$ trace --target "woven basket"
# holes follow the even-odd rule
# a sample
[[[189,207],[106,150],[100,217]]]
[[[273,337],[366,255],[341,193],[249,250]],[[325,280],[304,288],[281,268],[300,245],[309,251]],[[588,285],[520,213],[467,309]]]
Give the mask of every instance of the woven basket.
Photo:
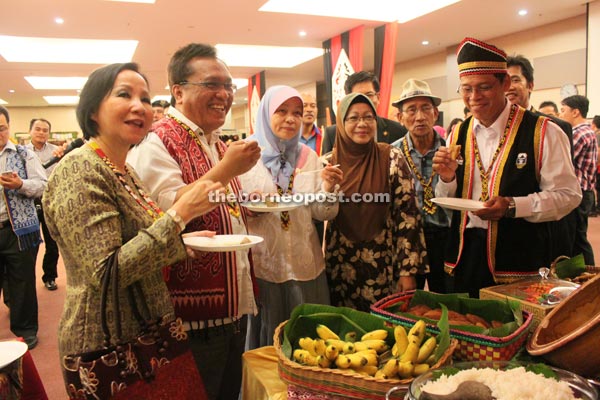
[[[450,337],[458,340],[458,345],[454,354],[454,359],[465,361],[499,361],[510,360],[520,349],[524,347],[533,319],[533,314],[523,310],[524,322],[519,328],[509,335],[504,337],[496,337],[484,335],[463,331],[458,329],[450,328]],[[387,297],[374,304],[371,308],[371,313],[375,315],[383,318],[389,322],[407,327],[413,326],[416,320],[387,311],[390,308],[401,302],[409,303],[415,291],[411,292],[398,293]],[[436,325],[427,324],[426,331],[436,335],[439,331]]]
[[[325,368],[301,365],[291,360],[283,353],[282,348],[284,326],[288,321],[284,321],[276,328],[274,336],[274,345],[278,358],[279,377],[286,383],[320,393],[352,399],[363,399],[382,400],[386,399],[386,392],[396,386],[405,386],[406,390],[398,392],[390,398],[402,399],[412,379],[392,379],[386,380],[358,374],[348,370]],[[453,339],[449,347],[436,364],[431,368],[436,368],[451,363],[453,353],[459,342]]]

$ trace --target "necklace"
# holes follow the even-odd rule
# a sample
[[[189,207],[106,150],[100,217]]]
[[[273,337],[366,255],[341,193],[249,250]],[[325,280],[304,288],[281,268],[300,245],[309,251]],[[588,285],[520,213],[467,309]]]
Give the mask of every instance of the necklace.
[[[516,107],[511,106],[509,117],[505,129],[489,165],[487,170],[484,169],[480,154],[478,147],[477,140],[474,133],[472,135],[473,146],[476,163],[480,173],[482,189],[481,195],[479,200],[486,202],[489,198],[489,177],[495,163],[503,147],[508,135],[508,132],[511,126],[516,113]]]
[[[428,214],[433,215],[437,210],[437,205],[433,203],[431,199],[434,197],[434,192],[432,186],[432,182],[435,175],[435,171],[432,171],[432,174],[426,182],[425,180],[418,170],[411,157],[408,145],[408,139],[405,139],[403,143],[402,149],[408,164],[412,171],[415,176],[423,187],[424,194],[423,205],[423,210]]]
[[[288,211],[282,211],[284,212],[280,212],[281,227],[285,230],[289,230],[289,227],[291,224],[289,213]],[[289,183],[285,193],[290,194],[292,193],[293,184],[295,172],[293,172],[290,176]],[[276,185],[279,196],[281,196],[284,194],[284,190],[277,184]]]
[[[126,181],[123,173],[121,173],[98,145],[95,141],[89,141],[88,144],[114,173],[122,185],[127,191],[146,212],[155,220],[156,220],[165,214],[148,195],[144,191],[129,172],[128,168],[125,164],[125,174],[129,176],[134,184],[136,190],[142,198],[139,197]]]
[[[198,137],[198,135],[186,124],[182,121],[172,115],[167,115],[167,117],[172,119],[185,129],[191,137],[203,152],[207,155],[209,154],[208,149],[206,149],[204,145]],[[236,201],[227,201],[227,208],[230,215],[234,217],[239,219],[241,212],[239,205]],[[230,196],[231,191],[228,183],[225,188],[226,199],[229,199],[235,196]],[[219,160],[220,162],[223,158],[224,154],[220,147],[216,146],[218,152]]]

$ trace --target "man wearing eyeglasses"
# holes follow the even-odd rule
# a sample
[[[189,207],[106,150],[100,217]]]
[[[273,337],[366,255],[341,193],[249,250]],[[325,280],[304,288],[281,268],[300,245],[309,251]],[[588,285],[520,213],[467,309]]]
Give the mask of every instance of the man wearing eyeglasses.
[[[380,86],[378,79],[373,73],[366,71],[359,71],[349,76],[345,82],[344,88],[346,95],[353,93],[359,93],[363,94],[369,98],[376,108],[378,107]],[[405,135],[408,130],[397,122],[389,119],[377,116],[377,134],[376,141],[391,144]],[[333,125],[326,128],[322,141],[321,154],[325,154],[332,151],[335,142],[336,126]]]
[[[398,118],[408,130],[408,134],[391,145],[401,149],[411,171],[414,181],[418,204],[424,223],[424,231],[430,268],[429,273],[422,275],[417,274],[417,288],[424,289],[426,280],[430,291],[444,293],[452,291],[450,276],[444,273],[444,248],[449,232],[450,212],[436,205],[432,200],[439,177],[432,169],[434,155],[440,146],[445,146],[445,140],[435,131],[434,126],[439,114],[438,107],[441,102],[440,98],[433,95],[427,82],[409,78],[403,85],[400,99],[391,104],[398,109]]]
[[[231,107],[236,88],[226,65],[217,57],[215,48],[209,45],[193,43],[178,49],[171,59],[168,68],[169,83],[175,104],[169,108],[165,117],[155,123],[146,139],[130,153],[128,160],[134,167],[162,209],[169,209],[171,204],[199,180],[208,179],[221,182],[226,188],[227,201],[209,213],[188,223],[185,232],[206,230],[215,231],[219,234],[247,234],[245,208],[238,203],[241,188],[237,176],[251,169],[261,156],[257,142],[235,141],[228,148],[219,138],[218,133]],[[176,316],[181,317],[189,334],[191,348],[210,399],[238,399],[242,375],[241,358],[245,344],[247,314],[256,314],[257,310],[253,289],[255,284],[248,250],[221,253],[204,251],[165,270],[165,279],[173,301]]]
[[[454,197],[479,202],[454,206],[461,211],[454,211],[445,256],[445,270],[454,275],[455,292],[467,292],[473,297],[478,297],[480,288],[529,276],[537,276],[539,267],[548,267],[552,261],[550,230],[547,222],[563,218],[581,202],[581,193],[571,161],[568,139],[558,126],[545,117],[537,115],[509,102],[505,96],[511,84],[507,71],[506,52],[492,45],[472,38],[465,38],[459,45],[457,55],[460,82],[459,93],[473,114],[453,130],[448,139],[450,146],[460,145],[460,157],[453,159],[448,147],[440,147],[434,157],[434,170],[441,176],[436,189],[436,197]]]

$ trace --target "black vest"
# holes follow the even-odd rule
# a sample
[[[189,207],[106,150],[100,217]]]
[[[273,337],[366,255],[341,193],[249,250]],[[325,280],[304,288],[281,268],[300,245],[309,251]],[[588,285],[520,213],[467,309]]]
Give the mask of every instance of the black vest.
[[[496,173],[492,172],[489,179],[490,197],[499,196],[521,197],[541,190],[539,184],[540,157],[547,120],[513,104],[508,122],[510,126],[504,147],[498,157],[499,166]],[[551,260],[550,223],[531,223],[522,218],[502,218],[498,221],[491,221],[488,231],[487,250],[489,268],[497,282],[506,282],[530,275],[537,275],[539,267],[549,267]],[[464,154],[472,154],[472,117],[469,117],[458,129],[453,139],[454,143],[462,145],[461,152],[465,163],[456,170],[457,184],[457,196],[469,198],[469,183],[473,178],[470,173],[479,174],[474,158]],[[464,232],[468,219],[466,212],[453,211],[451,234],[447,246],[445,268],[451,271],[456,265],[463,246]]]

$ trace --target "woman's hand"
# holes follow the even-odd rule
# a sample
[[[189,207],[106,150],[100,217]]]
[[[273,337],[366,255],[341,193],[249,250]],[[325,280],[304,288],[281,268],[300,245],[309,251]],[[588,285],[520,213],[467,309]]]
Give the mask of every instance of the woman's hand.
[[[337,166],[333,166],[329,164],[321,171],[320,175],[323,182],[323,189],[327,192],[333,192],[336,185],[341,183],[343,179],[343,171]]]
[[[214,182],[207,180],[199,180],[194,183],[192,187],[183,194],[172,206],[172,207],[183,220],[186,224],[195,218],[209,212],[218,206],[221,202],[225,201],[225,191],[223,185],[219,182]]]
[[[397,288],[398,292],[403,292],[416,289],[416,277],[413,275],[409,276],[401,276],[398,282],[398,284]]]
[[[214,237],[216,233],[215,231],[209,231],[203,230],[205,231],[199,231],[186,233],[181,236],[183,237]],[[186,251],[187,255],[191,258],[199,258],[199,254],[203,252],[199,251],[198,251],[186,246]]]

